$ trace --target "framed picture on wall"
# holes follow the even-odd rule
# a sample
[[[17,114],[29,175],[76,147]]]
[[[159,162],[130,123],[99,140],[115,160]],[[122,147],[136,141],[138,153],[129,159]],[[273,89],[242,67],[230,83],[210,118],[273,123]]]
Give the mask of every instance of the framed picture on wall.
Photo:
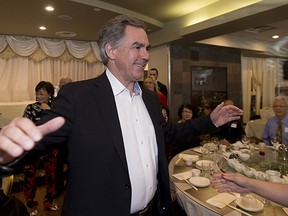
[[[199,108],[199,114],[204,115],[209,114],[216,106],[227,98],[227,68],[223,67],[198,67],[191,66],[192,88],[192,104],[196,104]]]

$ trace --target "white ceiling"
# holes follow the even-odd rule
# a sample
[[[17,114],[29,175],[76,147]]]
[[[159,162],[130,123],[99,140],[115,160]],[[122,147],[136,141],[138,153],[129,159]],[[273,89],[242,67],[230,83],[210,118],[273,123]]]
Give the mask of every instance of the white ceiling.
[[[281,52],[288,47],[288,0],[180,0],[162,0],[160,1],[150,0],[45,0],[1,0],[0,15],[1,13],[0,26],[0,34],[33,36],[37,37],[54,38],[63,38],[54,33],[63,31],[66,36],[70,31],[78,35],[67,39],[84,40],[92,41],[96,40],[98,30],[107,20],[119,14],[128,14],[143,20],[147,23],[149,30],[149,37],[152,46],[170,43],[192,44],[196,42],[199,43],[210,44],[233,47],[278,55],[279,46],[281,46],[281,51],[280,55],[284,56],[288,53]],[[55,7],[55,11],[47,13],[43,8],[49,4]],[[73,18],[70,20],[60,20],[59,15],[67,15]],[[42,32],[37,28],[41,25],[45,25],[48,29]],[[280,38],[276,40],[270,37],[275,34],[279,34]],[[256,34],[251,29],[262,30]],[[94,8],[99,8],[101,11],[95,12]]]

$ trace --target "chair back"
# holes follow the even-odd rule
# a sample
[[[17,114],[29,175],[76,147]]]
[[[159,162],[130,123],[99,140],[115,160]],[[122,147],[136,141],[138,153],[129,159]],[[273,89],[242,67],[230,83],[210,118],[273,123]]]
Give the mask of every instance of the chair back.
[[[13,185],[14,177],[14,175],[12,175],[2,178],[2,186],[0,185],[3,190],[5,194],[5,195],[9,196],[11,194]]]

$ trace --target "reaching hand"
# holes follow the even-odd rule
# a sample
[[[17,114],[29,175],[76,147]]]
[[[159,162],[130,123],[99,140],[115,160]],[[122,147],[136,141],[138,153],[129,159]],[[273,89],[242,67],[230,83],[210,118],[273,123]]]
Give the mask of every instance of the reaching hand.
[[[218,127],[222,125],[227,123],[227,122],[240,119],[240,115],[241,117],[243,114],[243,110],[242,110],[237,107],[233,105],[229,105],[225,106],[223,102],[220,104],[211,112],[210,117],[214,125]]]
[[[53,132],[57,130],[64,124],[65,120],[61,117],[57,117],[49,121],[42,125],[37,127],[32,121],[27,118],[16,118],[9,124],[0,130],[0,164],[6,164],[10,162],[16,158],[22,155],[24,151],[28,151],[34,148],[37,142],[41,140],[43,136],[49,133]]]
[[[245,193],[249,193],[251,192],[248,188],[249,183],[250,179],[238,173],[227,173],[223,174],[215,174],[211,177],[215,178],[211,181],[213,188],[218,189],[219,192],[232,192]]]

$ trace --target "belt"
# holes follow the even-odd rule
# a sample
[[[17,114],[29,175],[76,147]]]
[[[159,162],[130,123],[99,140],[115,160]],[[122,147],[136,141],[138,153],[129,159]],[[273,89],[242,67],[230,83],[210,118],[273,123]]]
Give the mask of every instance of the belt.
[[[152,216],[153,201],[150,201],[144,209],[132,214],[129,215],[131,216]]]

